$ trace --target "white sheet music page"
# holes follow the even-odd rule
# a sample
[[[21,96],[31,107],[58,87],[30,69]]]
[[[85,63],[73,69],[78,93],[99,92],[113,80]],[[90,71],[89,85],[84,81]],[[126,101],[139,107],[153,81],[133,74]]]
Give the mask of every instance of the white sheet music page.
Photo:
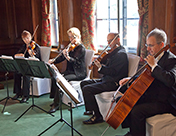
[[[13,59],[13,57],[11,56],[2,55],[1,57],[0,55],[0,58],[5,59]]]

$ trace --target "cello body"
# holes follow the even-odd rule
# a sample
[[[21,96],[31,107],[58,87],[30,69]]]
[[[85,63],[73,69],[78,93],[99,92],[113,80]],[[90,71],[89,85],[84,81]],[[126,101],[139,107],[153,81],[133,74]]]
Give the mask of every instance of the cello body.
[[[149,66],[147,65],[146,64],[145,68],[139,77],[134,81],[133,82],[130,86],[126,91],[124,94],[119,100],[112,111],[112,112],[109,113],[109,115],[107,115],[106,121],[109,125],[115,129],[119,128],[118,127],[124,120],[130,112],[133,107],[139,99],[144,93],[151,84],[152,83],[154,79],[151,75],[151,71]]]

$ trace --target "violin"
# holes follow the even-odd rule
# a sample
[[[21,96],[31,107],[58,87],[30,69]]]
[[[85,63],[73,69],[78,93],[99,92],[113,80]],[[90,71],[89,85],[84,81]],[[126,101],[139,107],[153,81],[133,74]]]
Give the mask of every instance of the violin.
[[[31,50],[32,54],[35,55],[36,55],[34,51],[35,47],[35,42],[33,41],[31,41],[27,48],[27,51]]]
[[[109,51],[106,50],[114,41],[119,35],[117,34],[113,39],[105,48],[98,57],[99,58],[97,58],[93,61],[89,67],[89,69],[92,69],[94,65],[94,62],[97,60],[100,62],[104,57],[108,55],[108,53],[110,53],[115,49],[107,50]]]
[[[79,45],[78,43],[73,44],[70,42],[59,54],[54,58],[52,59],[51,63],[53,63],[60,55],[61,57],[61,55],[63,52],[64,49],[65,51],[65,49],[69,52],[73,50],[73,49]]]

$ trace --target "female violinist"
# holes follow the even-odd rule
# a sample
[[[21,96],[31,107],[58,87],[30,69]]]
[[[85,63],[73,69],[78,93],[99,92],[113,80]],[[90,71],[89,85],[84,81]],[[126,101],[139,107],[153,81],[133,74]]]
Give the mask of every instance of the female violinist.
[[[85,124],[92,124],[99,123],[103,122],[103,118],[99,110],[95,97],[95,95],[104,92],[113,91],[117,89],[119,80],[122,78],[127,76],[128,74],[128,60],[126,52],[124,47],[120,45],[120,39],[118,33],[109,33],[107,37],[107,40],[109,45],[111,49],[108,54],[107,53],[106,59],[102,59],[101,61],[97,60],[93,63],[98,67],[98,72],[104,76],[100,79],[95,79],[85,80],[81,82],[81,87],[83,94],[85,105],[85,110],[84,115],[94,115],[89,119],[82,122]],[[114,38],[114,42],[113,40]]]
[[[40,61],[41,59],[40,52],[40,48],[38,44],[33,41],[32,42],[32,38],[31,33],[25,30],[24,30],[21,35],[22,39],[24,42],[25,43],[14,56],[17,57],[24,57],[26,58],[31,57],[35,57],[39,59]],[[29,98],[30,79],[31,78],[27,76],[23,76],[23,83],[22,87],[24,88],[21,88],[21,82],[22,74],[18,73],[14,73],[14,88],[13,92],[17,94],[12,98],[15,100],[19,98],[19,97],[23,97],[22,98],[20,102],[22,103],[26,102]]]
[[[85,48],[81,41],[81,35],[79,29],[75,27],[71,27],[67,32],[70,42],[70,44],[63,50],[61,55],[55,59],[51,59],[47,62],[56,64],[61,62],[65,60],[67,61],[67,66],[66,71],[65,71],[62,73],[66,79],[67,81],[71,81],[76,80],[76,81],[83,80],[87,75],[85,63]],[[56,85],[56,81],[54,77],[52,78],[52,82],[51,89],[50,98],[54,98],[54,101],[52,105],[51,103],[51,108],[48,113],[52,113],[59,109],[59,89]]]

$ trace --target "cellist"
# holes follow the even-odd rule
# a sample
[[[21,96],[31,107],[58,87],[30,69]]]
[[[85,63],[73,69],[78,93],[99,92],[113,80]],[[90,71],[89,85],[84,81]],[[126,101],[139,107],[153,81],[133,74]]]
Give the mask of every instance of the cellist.
[[[126,128],[129,127],[131,131],[124,135],[127,136],[145,136],[146,134],[146,118],[153,116],[157,114],[170,113],[176,116],[176,56],[170,52],[168,51],[163,52],[156,58],[154,58],[154,55],[162,49],[166,44],[167,38],[166,34],[163,30],[155,28],[154,30],[153,30],[147,35],[146,40],[146,44],[147,50],[150,54],[144,59],[151,68],[151,74],[153,78],[154,76],[154,80],[152,83],[147,89],[146,91],[141,97],[123,122],[122,124],[122,128]],[[120,86],[121,85],[125,84],[129,79],[130,78],[125,78],[119,81]]]
[[[120,43],[120,39],[118,33],[109,33],[107,36],[107,40],[108,44],[111,49],[108,52],[107,56],[104,56],[101,61],[98,60],[94,61],[95,64],[98,68],[98,72],[103,75],[103,77],[99,79],[95,79],[85,80],[80,83],[83,94],[85,105],[85,110],[84,115],[91,115],[93,116],[89,119],[82,122],[85,124],[92,124],[99,123],[103,122],[103,118],[99,110],[97,103],[95,99],[95,95],[104,92],[113,91],[117,89],[119,80],[127,76],[128,74],[128,60],[127,55],[125,49]]]

